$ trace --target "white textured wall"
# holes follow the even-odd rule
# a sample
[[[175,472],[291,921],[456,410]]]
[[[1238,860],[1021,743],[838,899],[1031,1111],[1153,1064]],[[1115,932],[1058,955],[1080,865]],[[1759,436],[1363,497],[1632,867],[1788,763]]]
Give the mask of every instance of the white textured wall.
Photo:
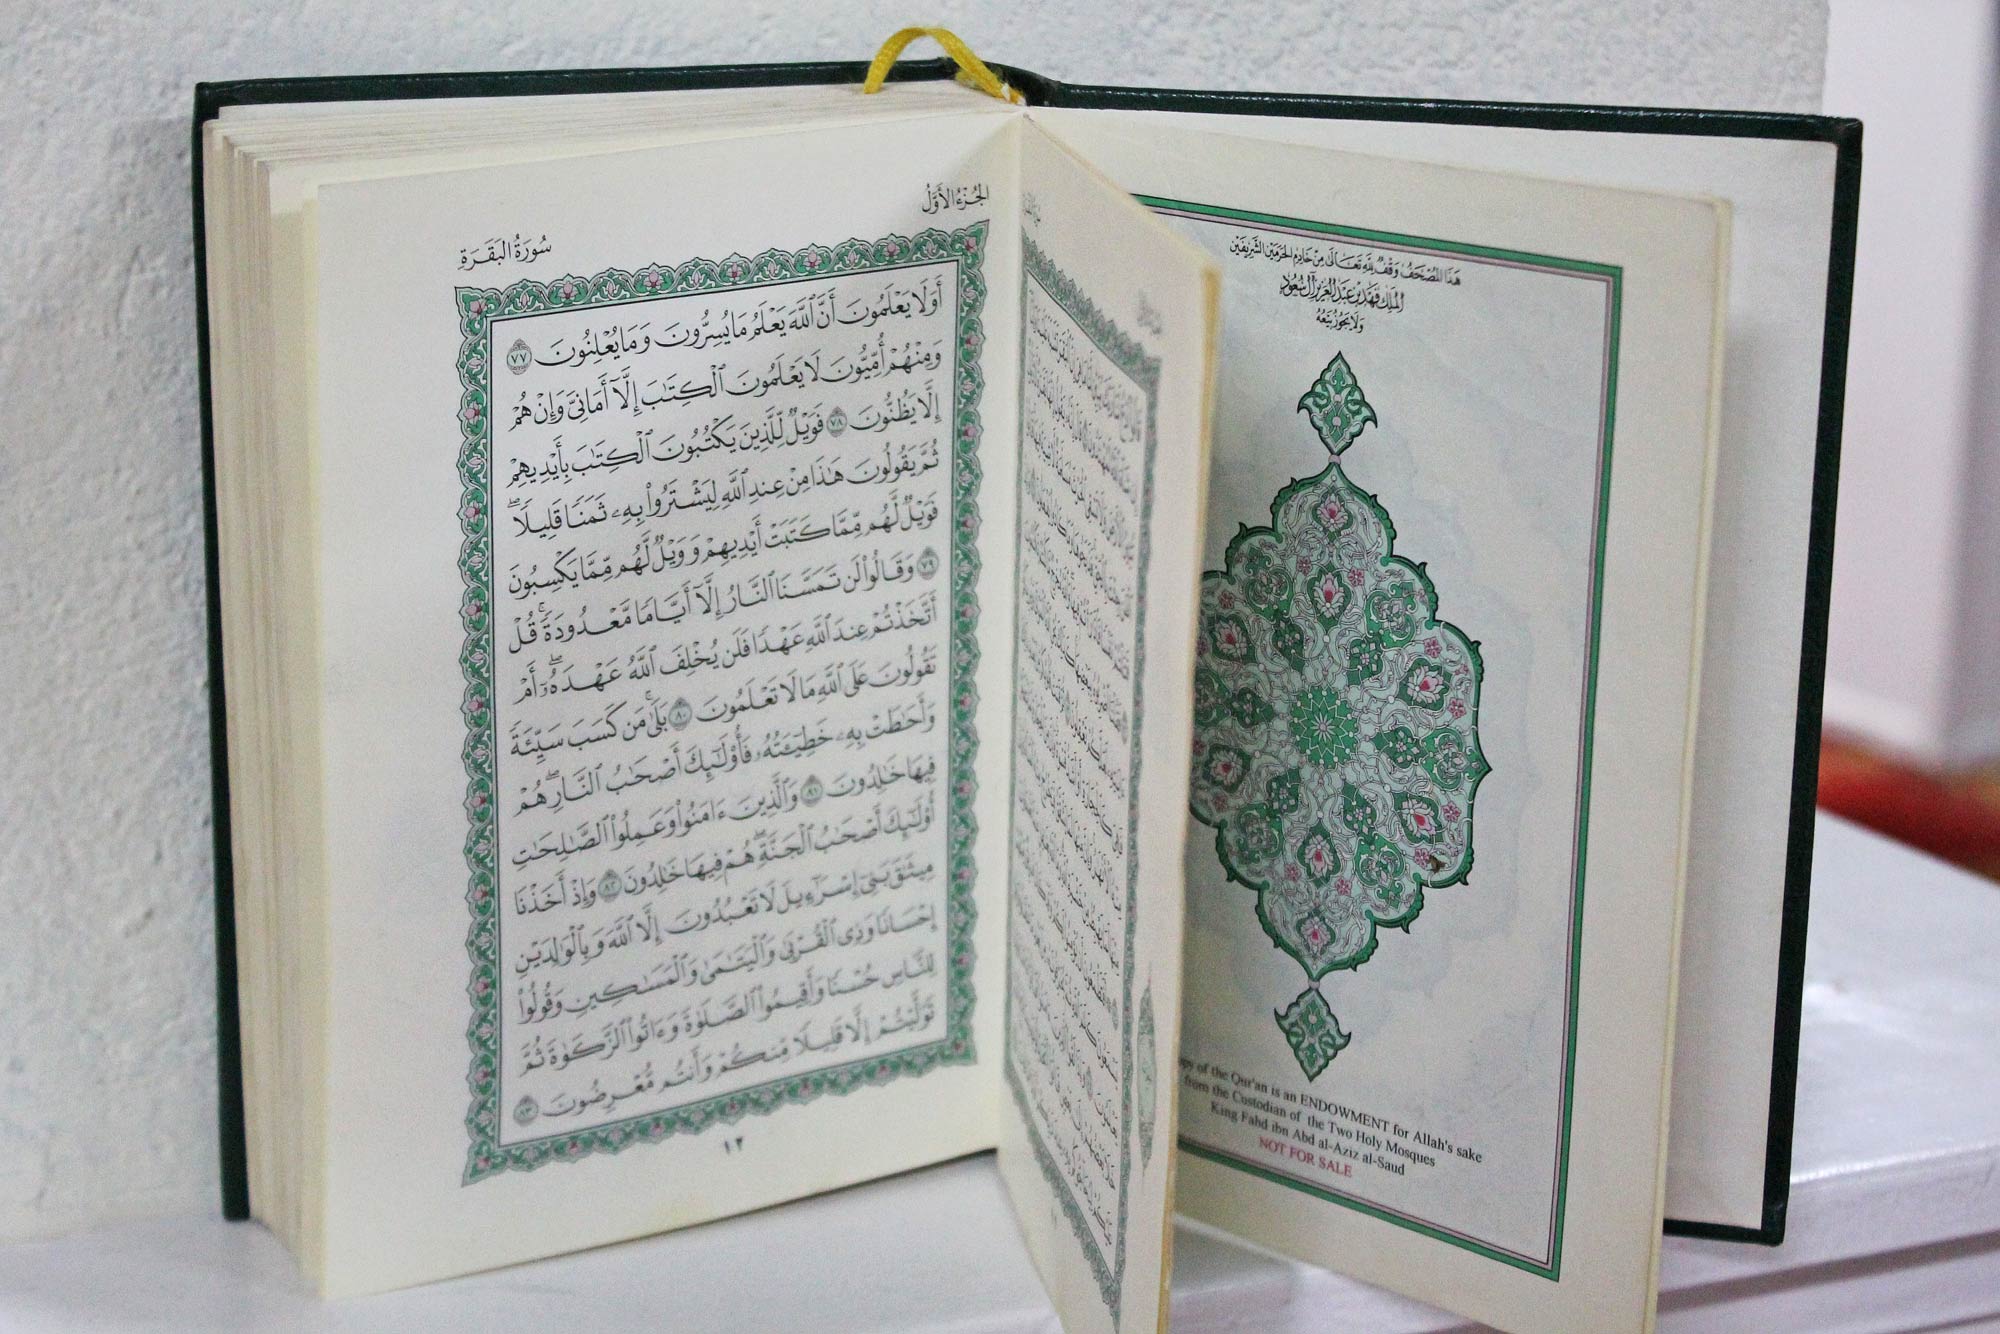
[[[274,75],[863,57],[902,22],[947,22],[988,56],[1072,79],[1220,87],[1818,109],[1827,20],[1823,0],[1276,0],[1259,4],[1196,0],[1140,5],[829,3],[793,6],[762,0],[483,0],[446,5],[394,0],[42,4],[0,0],[0,619],[0,1237],[54,1232],[116,1217],[213,1207],[214,1185],[209,823],[193,306],[188,209],[188,113],[195,80]]]
[[[1833,0],[1825,91],[1829,108],[1864,118],[1866,129],[1825,714],[1827,725],[1934,765],[1990,762],[2000,754],[2000,437],[2000,382],[1994,374],[2000,331],[2000,18],[1993,0]]]

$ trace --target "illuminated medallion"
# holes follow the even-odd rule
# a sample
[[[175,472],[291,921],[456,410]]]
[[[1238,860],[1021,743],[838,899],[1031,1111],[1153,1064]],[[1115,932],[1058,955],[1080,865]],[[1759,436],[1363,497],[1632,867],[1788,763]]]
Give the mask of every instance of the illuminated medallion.
[[[1423,567],[1397,554],[1388,511],[1346,477],[1339,458],[1376,416],[1343,357],[1336,355],[1298,403],[1331,456],[1324,471],[1284,487],[1272,501],[1270,527],[1243,528],[1227,547],[1223,570],[1206,572],[1202,585],[1191,806],[1194,817],[1214,829],[1216,853],[1228,878],[1254,892],[1258,921],[1272,941],[1303,968],[1308,984],[1275,1018],[1307,1078],[1316,1078],[1351,1041],[1319,988],[1323,978],[1369,960],[1382,927],[1408,927],[1424,905],[1424,890],[1464,882],[1471,868],[1473,796],[1489,768],[1480,750],[1477,725],[1482,663],[1477,644],[1437,615],[1437,596]]]

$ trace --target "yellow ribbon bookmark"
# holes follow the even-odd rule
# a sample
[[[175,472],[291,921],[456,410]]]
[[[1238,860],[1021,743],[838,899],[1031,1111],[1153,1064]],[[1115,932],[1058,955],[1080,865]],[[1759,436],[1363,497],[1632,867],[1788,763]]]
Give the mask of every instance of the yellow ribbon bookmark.
[[[1003,101],[1025,103],[1024,96],[999,78],[957,35],[942,27],[909,27],[896,32],[881,47],[869,66],[861,91],[868,95],[880,91],[891,67],[909,45],[920,38],[928,37],[936,41],[959,67],[958,80]]]

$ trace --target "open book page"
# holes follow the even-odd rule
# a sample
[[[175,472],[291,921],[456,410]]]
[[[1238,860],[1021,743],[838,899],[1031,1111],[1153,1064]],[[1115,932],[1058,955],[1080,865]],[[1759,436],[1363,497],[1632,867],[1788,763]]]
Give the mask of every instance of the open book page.
[[[1666,1205],[1669,1218],[1755,1228],[1765,1224],[1767,1153],[1772,1152],[1774,1033],[1788,858],[1801,643],[1819,420],[1837,150],[1833,143],[1799,140],[1304,117],[1101,111],[1093,119],[1211,132],[1633,188],[1712,196],[1730,200],[1732,257],[1706,626],[1681,964]],[[1789,1155],[1789,1104],[1782,1105],[1775,1152]]]
[[[1215,294],[1214,266],[1030,123],[1022,137],[1023,242],[1020,464],[1011,792],[1005,1107],[998,1160],[1028,1243],[1066,1330],[1154,1329],[1164,1320],[1173,1170],[1173,1064],[1179,1027],[1185,823],[1196,564],[1204,479]]]
[[[1305,150],[1056,112],[1037,113],[1224,265],[1224,324],[1198,660],[1187,988],[1181,1065],[1182,1209],[1258,1242],[1513,1328],[1640,1328],[1651,1318],[1704,549],[1724,225],[1719,206]]]
[[[1011,626],[1015,480],[1018,200],[1011,112],[999,107],[926,122],[790,134],[325,187],[308,212],[318,260],[317,439],[329,976],[326,1289],[389,1287],[695,1222],[989,1146],[996,1138],[1005,930],[1007,691]]]

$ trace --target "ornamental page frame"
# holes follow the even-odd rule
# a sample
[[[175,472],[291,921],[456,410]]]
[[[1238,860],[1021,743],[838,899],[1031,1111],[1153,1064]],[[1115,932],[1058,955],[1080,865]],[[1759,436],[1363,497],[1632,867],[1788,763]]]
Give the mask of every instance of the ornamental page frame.
[[[979,605],[977,601],[983,327],[987,222],[957,228],[740,255],[567,276],[547,282],[523,280],[502,289],[461,286],[453,294],[462,338],[458,355],[461,603],[464,743],[469,978],[467,1156],[461,1185],[651,1142],[873,1085],[973,1061],[974,816]],[[723,1094],[574,1131],[503,1144],[500,979],[501,935],[494,645],[492,414],[500,324],[541,313],[634,305],[736,289],[753,289],[940,264],[952,267],[956,299],[950,459],[948,816],[946,834],[946,1014],[944,1035],[900,1050],[791,1075]]]
[[[1512,1249],[1437,1221],[1304,1178],[1181,1131],[1178,1146],[1196,1157],[1406,1229],[1553,1282],[1560,1280],[1573,1118],[1578,1016],[1582,978],[1579,951],[1584,909],[1594,736],[1616,415],[1624,272],[1620,265],[1362,227],[1142,193],[1139,201],[1166,218],[1275,235],[1280,245],[1287,237],[1334,242],[1429,257],[1537,270],[1600,283],[1604,286],[1605,329],[1593,511],[1589,527],[1590,563],[1573,826],[1559,1116],[1550,1182],[1550,1221],[1546,1247],[1540,1255]],[[1311,414],[1316,391],[1325,391],[1319,406],[1321,441],[1337,456],[1374,414],[1364,398],[1350,407],[1346,422],[1327,418],[1338,382],[1341,396],[1354,374],[1334,375],[1338,356],[1298,406]],[[1215,459],[1224,467],[1229,447],[1218,438]],[[1339,1041],[1321,1069],[1347,1044]],[[1190,816],[1211,828],[1191,804]],[[1330,342],[1328,353],[1342,352]]]
[[[1137,1078],[1146,1088],[1135,1088],[1135,1040],[1150,1048],[1157,1039],[1149,984],[1135,1016],[1135,950],[1138,915],[1138,803],[1143,705],[1143,671],[1133,671],[1125,840],[1127,851],[1120,1016],[1120,1100],[1118,1196],[1115,1237],[1108,1255],[1098,1247],[1082,1207],[1036,1122],[1029,1095],[1017,1062],[1022,1053],[1013,1041],[1014,987],[1007,989],[1005,1078],[1039,1171],[1068,1223],[1115,1325],[1120,1316],[1127,1238],[1136,1096],[1145,1096],[1139,1151],[1149,1163],[1152,1149],[1152,1104],[1157,1085],[1157,1057],[1137,1061]],[[1150,555],[1161,364],[1085,295],[1082,288],[1028,236],[1023,235],[1023,309],[1030,283],[1036,286],[1077,326],[1094,348],[1131,380],[1144,397],[1146,410],[1142,451],[1135,594],[1133,663],[1143,663],[1147,609],[1143,591]],[[1020,762],[1017,746],[1010,772]]]

